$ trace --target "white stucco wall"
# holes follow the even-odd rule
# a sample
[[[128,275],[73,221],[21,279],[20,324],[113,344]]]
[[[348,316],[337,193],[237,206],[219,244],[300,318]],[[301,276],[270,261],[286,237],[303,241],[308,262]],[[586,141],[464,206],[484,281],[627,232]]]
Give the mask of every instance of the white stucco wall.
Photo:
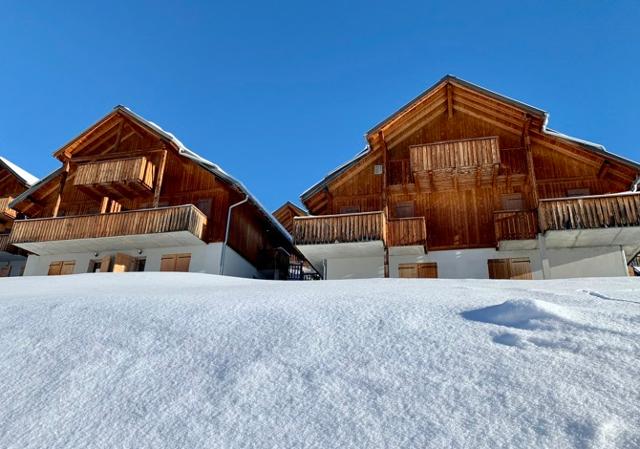
[[[329,280],[346,279],[379,278],[384,277],[384,256],[374,257],[340,258],[328,259],[326,265],[327,270],[325,279]]]
[[[546,250],[549,266],[551,279],[557,279],[579,277],[629,276],[627,268],[625,255],[621,247],[617,246],[610,246],[608,247],[590,247],[584,248],[550,249]]]
[[[438,278],[461,279],[489,279],[488,264],[488,259],[521,258],[525,257],[530,259],[534,279],[542,279],[542,268],[538,251],[534,250],[508,251],[498,251],[493,248],[438,251],[432,251],[427,254],[418,256],[390,256],[390,277],[399,278],[399,265],[403,263],[437,262]]]
[[[74,273],[84,273],[88,271],[90,261],[109,255],[114,255],[119,252],[135,257],[146,257],[145,271],[160,271],[161,259],[163,255],[185,253],[191,253],[189,271],[193,272],[215,274],[219,274],[220,258],[222,243],[214,243],[206,245],[144,249],[140,255],[137,250],[125,250],[100,252],[97,257],[94,253],[72,253],[40,256],[32,255],[28,257],[24,275],[46,275],[51,262],[65,260],[76,260]],[[259,277],[258,270],[231,248],[227,247],[225,254],[225,275],[250,278]]]
[[[493,248],[438,251],[432,251],[424,255],[405,255],[389,256],[389,269],[390,277],[395,278],[399,277],[399,264],[406,263],[436,262],[438,266],[438,274],[439,278],[462,279],[489,279],[488,259],[521,258],[529,258],[534,279],[552,279],[582,277],[627,276],[627,269],[623,250],[619,246],[611,247],[577,248],[549,249],[544,252],[539,249],[510,251],[499,251]],[[355,279],[384,277],[384,258],[378,257],[326,258],[326,279]],[[548,268],[546,277],[543,268],[543,260]]]

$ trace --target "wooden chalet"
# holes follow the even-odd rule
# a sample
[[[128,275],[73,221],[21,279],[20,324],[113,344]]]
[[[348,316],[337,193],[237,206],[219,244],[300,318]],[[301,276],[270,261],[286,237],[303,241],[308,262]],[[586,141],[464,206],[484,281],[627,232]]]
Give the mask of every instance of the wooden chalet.
[[[548,113],[452,76],[445,77],[425,92],[366,133],[367,147],[360,153],[300,196],[310,215],[294,217],[293,238],[298,247],[326,278],[383,277],[413,277],[541,279],[581,276],[626,275],[627,265],[640,250],[640,192],[632,191],[639,181],[640,165],[606,151],[604,147],[548,129]]]
[[[101,271],[187,271],[261,278],[282,278],[288,276],[288,254],[295,252],[288,233],[260,204],[243,185],[220,168],[189,150],[171,134],[122,106],[118,107],[53,154],[63,166],[12,200],[9,206],[19,213],[9,236],[9,243],[30,253],[25,271],[26,275],[63,274]]]
[[[37,178],[11,162],[5,158],[0,157],[0,277],[14,276],[18,276],[22,274],[25,268],[26,258],[23,252],[9,244],[9,234],[12,228],[13,223],[17,216],[17,211],[10,206],[13,199],[28,189],[39,180]]]

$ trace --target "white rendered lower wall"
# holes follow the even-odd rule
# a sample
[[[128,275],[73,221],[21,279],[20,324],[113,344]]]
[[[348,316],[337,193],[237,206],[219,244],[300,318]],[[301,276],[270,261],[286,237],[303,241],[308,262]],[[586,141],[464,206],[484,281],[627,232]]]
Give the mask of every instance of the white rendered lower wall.
[[[499,251],[493,248],[436,251],[432,251],[424,255],[389,256],[389,273],[392,278],[399,278],[399,265],[405,263],[436,262],[439,278],[460,279],[489,279],[488,259],[526,258],[530,260],[533,279],[550,279],[582,277],[627,276],[627,270],[624,254],[621,248],[617,247],[578,248],[547,249],[545,262],[548,266],[546,277],[543,268],[543,261],[540,250]],[[384,276],[384,257],[327,258],[325,280],[345,279],[379,278]]]
[[[548,249],[546,250],[550,274],[547,278],[556,279],[579,277],[628,276],[625,254],[620,246],[610,246],[608,247],[566,248],[556,249]]]
[[[75,261],[75,268],[74,273],[86,273],[89,268],[90,261],[118,253],[123,253],[133,257],[145,257],[145,271],[160,271],[161,259],[163,255],[190,253],[191,257],[188,271],[193,272],[215,274],[219,274],[220,258],[222,243],[214,243],[210,244],[194,246],[144,249],[141,254],[136,250],[127,250],[100,252],[97,256],[93,253],[74,253],[38,256],[33,254],[28,257],[24,275],[47,275],[50,264],[55,261]],[[225,275],[250,278],[260,277],[255,267],[243,258],[231,248],[227,246],[225,253]]]
[[[346,279],[380,278],[384,277],[384,256],[374,257],[340,258],[328,259],[326,265],[326,270],[325,279],[329,280]]]
[[[529,258],[534,279],[543,279],[539,253],[537,250],[506,251],[498,251],[493,248],[483,248],[479,249],[452,250],[440,251],[432,251],[427,254],[418,256],[390,256],[390,277],[399,277],[399,264],[406,263],[436,262],[439,278],[458,279],[489,279],[488,264],[488,259],[523,258]]]

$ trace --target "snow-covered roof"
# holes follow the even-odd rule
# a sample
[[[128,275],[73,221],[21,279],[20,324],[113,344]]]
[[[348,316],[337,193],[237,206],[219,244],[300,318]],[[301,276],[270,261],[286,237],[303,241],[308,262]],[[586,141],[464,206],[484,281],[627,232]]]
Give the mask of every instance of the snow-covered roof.
[[[22,181],[22,183],[29,187],[32,186],[38,182],[38,178],[10,161],[4,157],[0,157],[0,162],[11,172],[18,178]]]
[[[453,81],[480,92],[497,100],[507,103],[531,113],[539,116],[543,119],[542,132],[550,136],[576,143],[586,149],[634,167],[640,170],[640,163],[631,160],[608,151],[604,145],[571,136],[551,129],[547,127],[550,116],[548,112],[507,96],[498,93],[452,75],[446,75],[435,84],[368,131],[367,136],[375,132],[391,120],[411,107],[423,98],[448,81]],[[310,187],[300,195],[302,201],[318,191],[331,181],[347,170],[363,157],[372,152],[368,144],[364,150],[357,154],[353,159],[331,171],[321,180]]]

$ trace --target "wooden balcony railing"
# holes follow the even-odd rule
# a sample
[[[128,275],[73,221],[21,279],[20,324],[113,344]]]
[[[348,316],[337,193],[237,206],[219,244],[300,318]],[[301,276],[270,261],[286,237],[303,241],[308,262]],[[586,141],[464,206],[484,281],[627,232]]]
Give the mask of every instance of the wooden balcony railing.
[[[455,190],[480,186],[492,185],[500,171],[500,154],[497,137],[483,138],[449,141],[413,146],[410,147],[410,165],[417,188],[422,191],[427,192],[435,190]]]
[[[390,219],[388,222],[388,246],[413,246],[418,245],[426,247],[427,241],[427,233],[425,219],[424,217],[411,217],[413,218]]]
[[[429,144],[410,146],[411,165],[412,171],[425,171],[471,167],[492,166],[496,164],[500,164],[500,154],[497,137],[489,137],[485,138],[481,138],[439,142]]]
[[[494,212],[494,225],[496,241],[513,240],[524,240],[535,239],[538,232],[537,218],[535,210],[528,210],[526,211],[498,211]]]
[[[547,199],[540,201],[539,209],[540,225],[542,231],[555,230],[565,230],[588,229],[615,227],[640,226],[640,192],[636,193],[625,193],[605,195]]]
[[[82,163],[77,167],[74,180],[74,185],[88,187],[98,185],[103,186],[107,186],[111,184],[131,184],[150,191],[153,187],[156,168],[154,163],[150,160],[143,156],[138,157]]]
[[[135,210],[115,213],[80,216],[61,217],[21,220],[14,221],[10,237],[10,244],[16,244],[34,242],[44,242],[135,235],[184,231],[188,231],[198,238],[202,238],[207,219],[205,215],[196,207],[192,205],[181,205],[150,209]]]
[[[318,216],[294,217],[293,241],[299,245],[341,243],[383,240],[385,233],[385,220],[382,212],[366,212],[349,214]]]
[[[17,212],[13,209],[9,208],[9,204],[13,201],[13,197],[7,196],[9,197],[4,197],[0,198],[0,221],[13,220],[17,217]]]

